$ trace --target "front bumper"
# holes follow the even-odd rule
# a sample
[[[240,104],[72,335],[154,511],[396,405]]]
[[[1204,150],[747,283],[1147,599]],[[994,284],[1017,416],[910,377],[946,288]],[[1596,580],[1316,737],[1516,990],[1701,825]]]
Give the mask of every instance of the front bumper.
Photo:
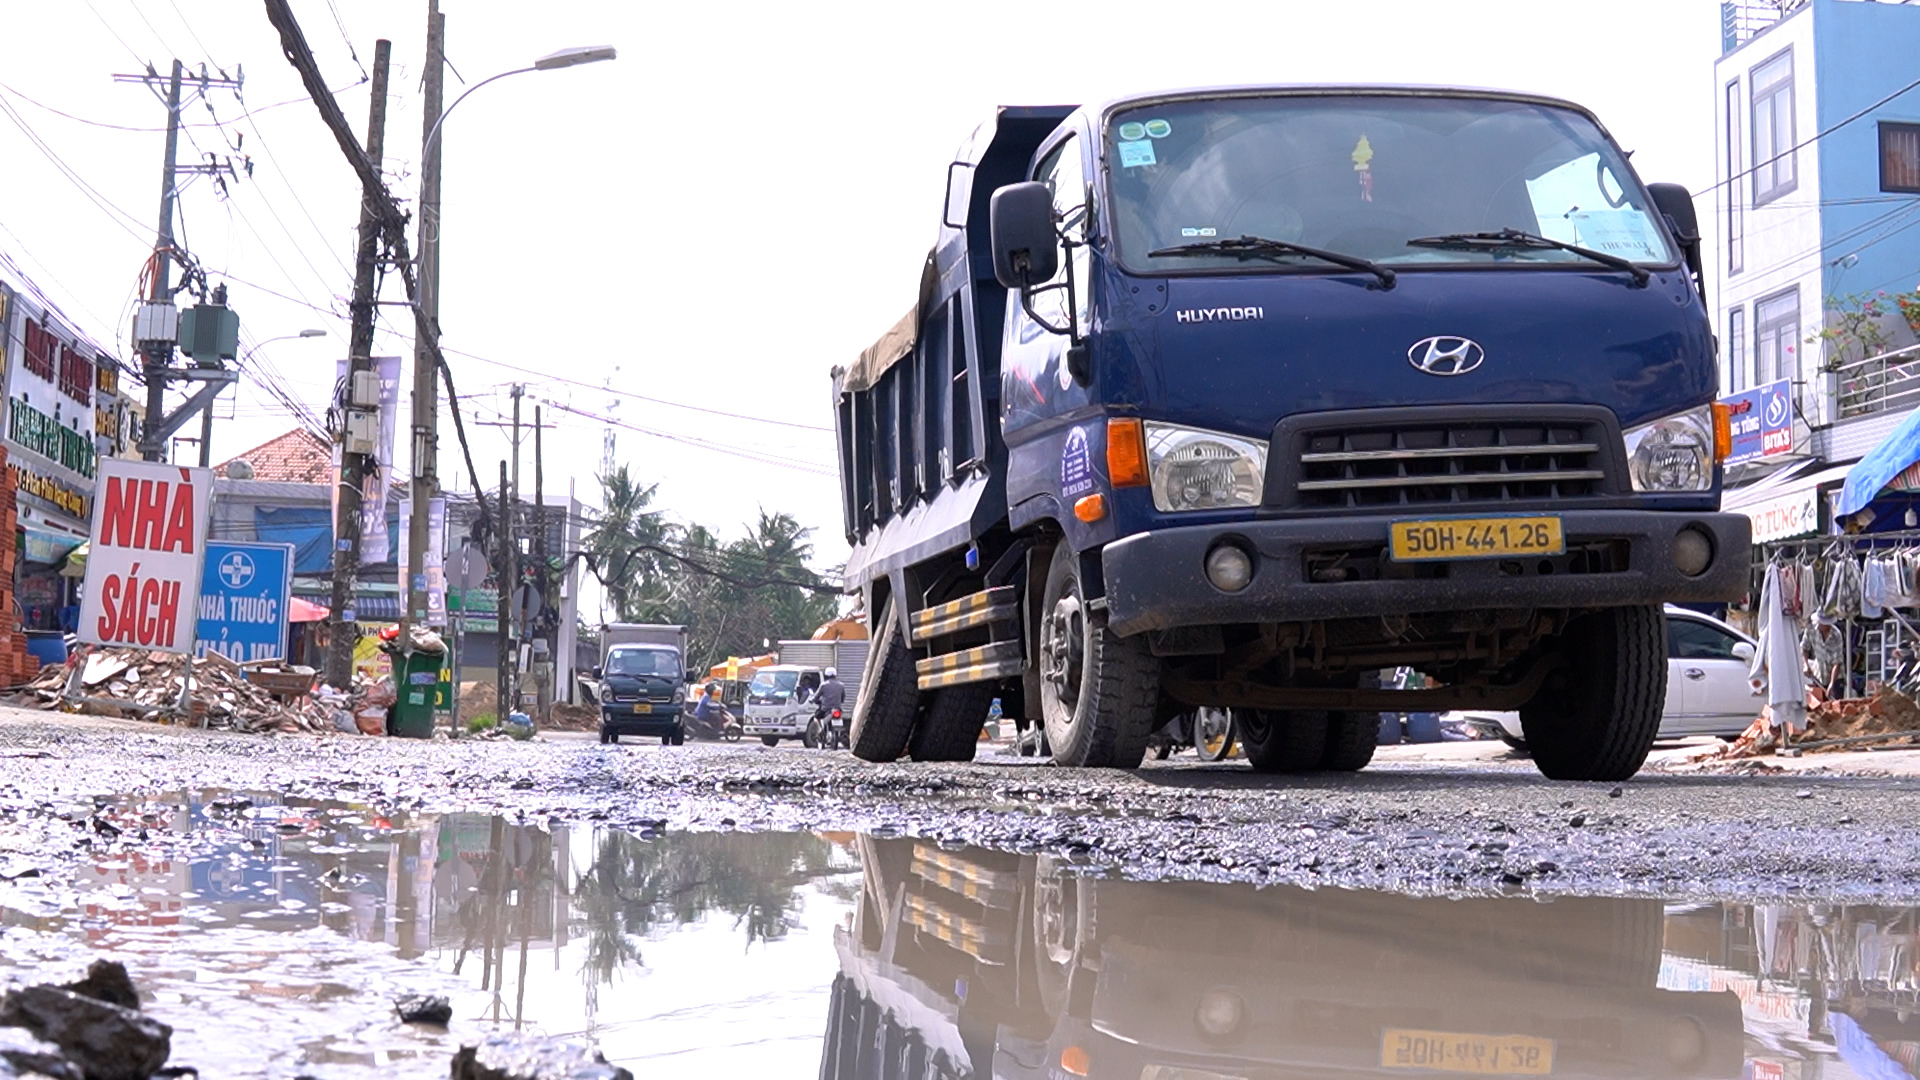
[[[1748,590],[1751,521],[1743,514],[1623,510],[1560,511],[1568,548],[1605,547],[1612,562],[1604,572],[1570,572],[1564,561],[1543,573],[1538,560],[1466,560],[1408,566],[1379,559],[1379,576],[1364,580],[1311,581],[1308,562],[1344,548],[1374,558],[1387,546],[1390,525],[1417,514],[1250,521],[1163,529],[1126,536],[1102,551],[1109,626],[1121,636],[1185,626],[1273,623],[1481,609],[1617,607],[1668,602],[1718,602],[1740,599]],[[1235,542],[1255,558],[1253,580],[1238,593],[1221,592],[1204,575],[1204,557],[1219,542]],[[1677,533],[1692,526],[1712,540],[1713,558],[1704,573],[1689,578],[1674,567],[1673,550]]]
[[[681,714],[672,703],[654,704],[650,712],[636,712],[633,704],[619,703],[602,706],[601,725],[603,730],[622,735],[653,736],[667,736],[681,730]]]

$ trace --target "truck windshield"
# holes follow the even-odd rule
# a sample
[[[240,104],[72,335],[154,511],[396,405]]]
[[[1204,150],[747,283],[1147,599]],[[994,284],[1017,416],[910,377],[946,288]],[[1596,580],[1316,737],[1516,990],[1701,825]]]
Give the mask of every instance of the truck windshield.
[[[1617,150],[1592,121],[1578,111],[1525,101],[1416,94],[1354,94],[1181,100],[1124,110],[1111,116],[1105,138],[1120,261],[1132,271],[1348,272],[1305,257],[1250,259],[1230,244],[1209,252],[1204,242],[1251,237],[1303,245],[1406,269],[1429,265],[1594,266],[1593,259],[1551,245],[1409,244],[1408,240],[1516,230],[1647,265],[1668,266],[1676,260],[1663,229],[1649,210],[1649,200]]]
[[[799,671],[762,671],[755,674],[747,688],[750,703],[764,703],[787,700],[796,688],[800,675]]]
[[[603,672],[609,675],[651,676],[677,677],[680,673],[678,654],[669,650],[653,649],[616,649],[610,653]]]

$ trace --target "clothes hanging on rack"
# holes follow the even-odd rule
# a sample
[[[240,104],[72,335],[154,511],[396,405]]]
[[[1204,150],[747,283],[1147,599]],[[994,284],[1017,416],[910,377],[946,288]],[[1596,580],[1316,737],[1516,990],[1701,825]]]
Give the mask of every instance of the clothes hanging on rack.
[[[1806,717],[1806,685],[1803,655],[1798,624],[1785,614],[1783,598],[1788,576],[1778,567],[1770,569],[1765,578],[1761,603],[1759,645],[1748,674],[1755,690],[1765,690],[1772,713],[1774,727],[1795,731],[1804,730]]]
[[[1885,617],[1886,609],[1894,604],[1893,582],[1889,580],[1888,560],[1871,556],[1863,561],[1860,610],[1861,616],[1868,619],[1879,619]]]

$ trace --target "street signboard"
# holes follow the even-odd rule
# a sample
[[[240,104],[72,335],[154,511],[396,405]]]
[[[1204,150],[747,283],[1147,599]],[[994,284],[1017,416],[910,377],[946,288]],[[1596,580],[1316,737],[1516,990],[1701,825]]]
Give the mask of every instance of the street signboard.
[[[195,655],[217,652],[237,662],[286,657],[294,546],[289,544],[211,541],[206,546]]]
[[[1732,451],[1724,464],[1733,465],[1789,453],[1793,450],[1793,402],[1791,381],[1779,380],[1721,398],[1721,403],[1729,408],[1732,434]]]
[[[214,476],[211,470],[120,458],[104,458],[99,461],[91,536],[78,627],[79,640],[96,645],[133,646],[164,651],[191,652],[196,636],[196,600],[199,595]]]

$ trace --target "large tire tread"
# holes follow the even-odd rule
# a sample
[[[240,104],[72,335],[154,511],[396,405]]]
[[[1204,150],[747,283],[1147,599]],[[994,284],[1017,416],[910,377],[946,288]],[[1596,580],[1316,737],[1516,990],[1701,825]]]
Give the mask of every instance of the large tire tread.
[[[1081,684],[1071,715],[1064,724],[1048,718],[1048,737],[1055,763],[1078,767],[1137,768],[1144,759],[1159,700],[1160,662],[1150,651],[1144,634],[1122,639],[1108,629],[1104,612],[1086,611],[1082,617],[1086,626]],[[1078,579],[1078,557],[1063,541],[1055,550],[1042,603],[1047,607]],[[1057,709],[1065,704],[1043,690],[1047,705]]]
[[[872,648],[851,722],[850,739],[853,755],[869,762],[893,762],[907,750],[919,710],[920,696],[912,651],[901,638],[895,598],[888,599],[874,628]]]
[[[1614,782],[1631,778],[1644,762],[1662,723],[1668,670],[1666,621],[1661,605],[1607,609],[1576,618],[1562,635],[1559,647],[1567,661],[1544,690],[1520,710],[1522,726],[1538,770],[1549,779]]]
[[[1239,732],[1240,745],[1255,771],[1267,773],[1299,773],[1319,770],[1326,755],[1330,721],[1329,714],[1321,710],[1246,710]]]
[[[1321,769],[1337,772],[1354,772],[1365,768],[1371,761],[1377,745],[1379,724],[1377,712],[1335,711],[1328,714],[1326,742],[1320,764]]]
[[[914,761],[947,762],[973,761],[978,746],[980,732],[992,703],[994,688],[990,682],[947,687],[932,692],[928,697],[926,710],[910,735],[908,753]]]

